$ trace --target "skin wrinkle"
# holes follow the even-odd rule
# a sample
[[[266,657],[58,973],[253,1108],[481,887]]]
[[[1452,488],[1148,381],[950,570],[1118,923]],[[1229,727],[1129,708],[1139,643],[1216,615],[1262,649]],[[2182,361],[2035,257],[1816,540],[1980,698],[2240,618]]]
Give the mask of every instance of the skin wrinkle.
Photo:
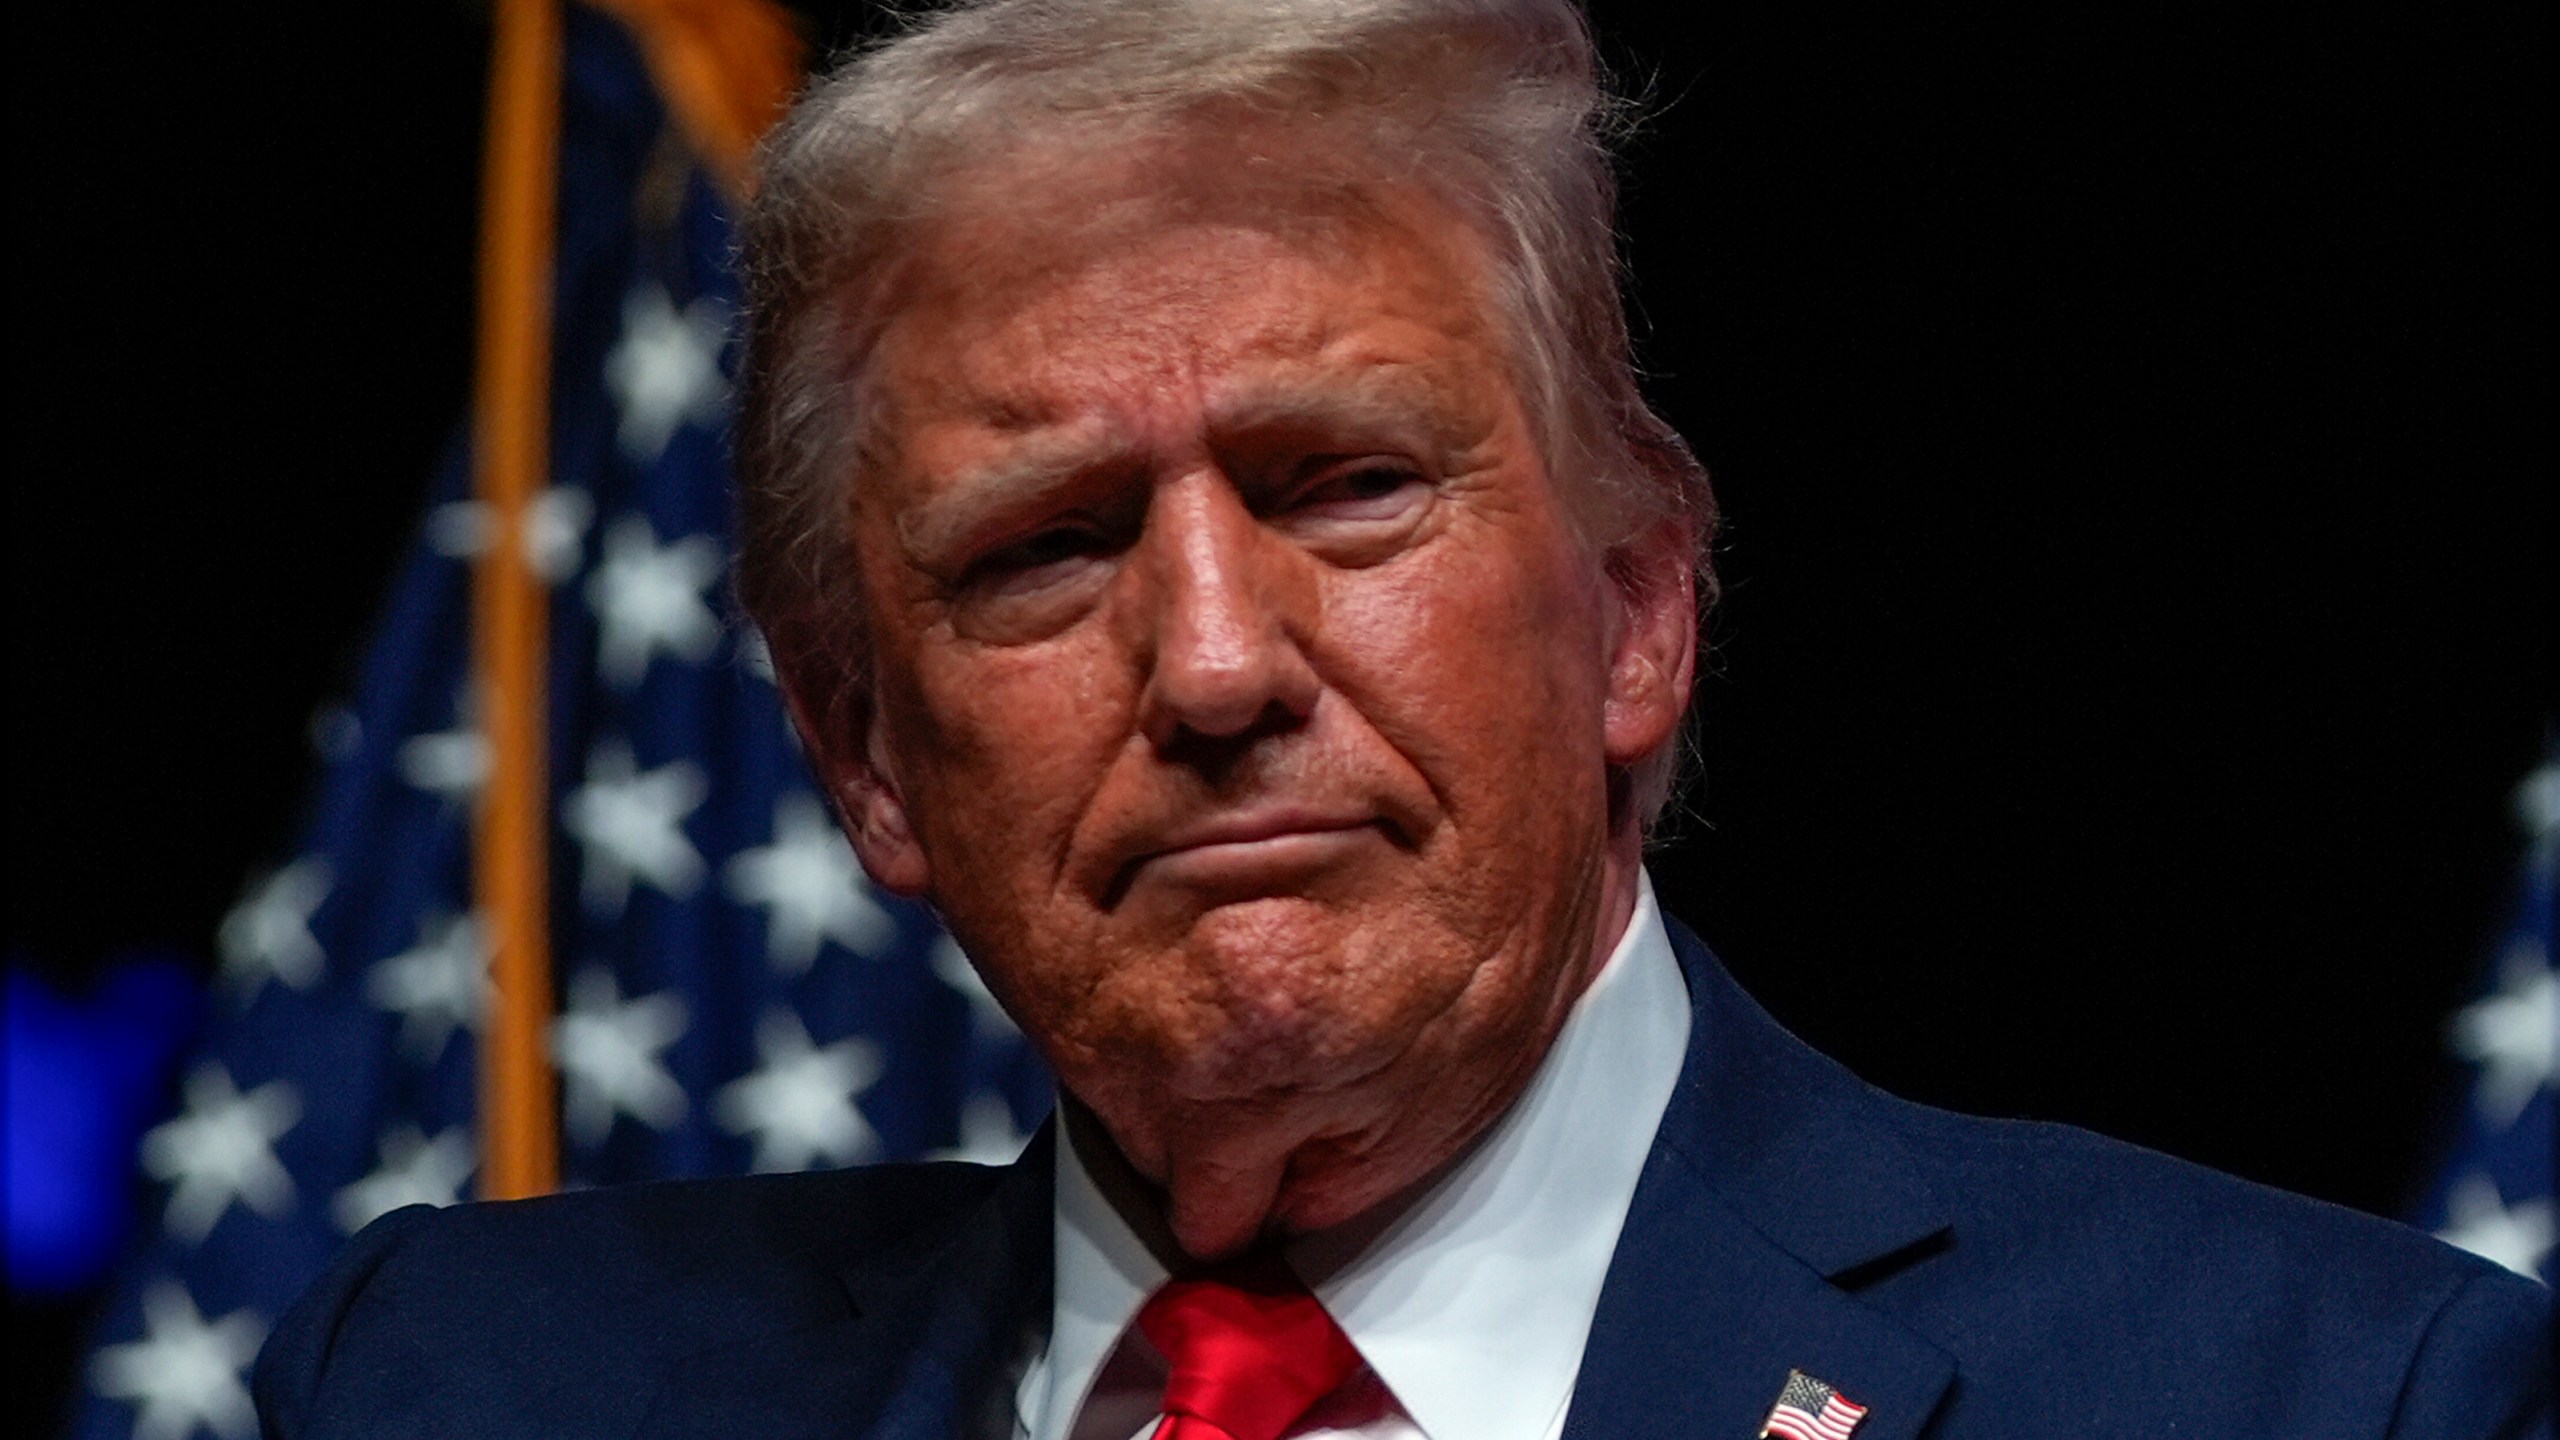
[[[1085,227],[1033,202],[942,221],[964,240],[922,267],[915,301],[883,330],[871,379],[896,423],[852,516],[876,675],[867,735],[812,738],[876,880],[933,899],[997,993],[1164,1204],[1175,1237],[1199,1257],[1353,1217],[1444,1165],[1517,1094],[1632,907],[1637,825],[1608,799],[1611,773],[1667,739],[1686,695],[1690,617],[1610,581],[1548,477],[1485,301],[1485,263],[1464,228],[1414,195],[1357,216],[1248,224],[1270,187],[1215,174],[1143,175],[1111,160],[1051,192],[1076,197],[1126,181]],[[1283,803],[1369,823],[1200,849],[1163,847],[1184,824]],[[990,552],[1055,521],[1062,505],[1103,539],[990,573]],[[1418,477],[1337,491],[1323,466],[1407,452]],[[1617,689],[1630,643],[1678,680],[1645,699]],[[1104,433],[1052,495],[1052,431]],[[969,497],[957,522],[943,502],[992,475],[1030,483]],[[1687,598],[1676,572],[1653,588]]]

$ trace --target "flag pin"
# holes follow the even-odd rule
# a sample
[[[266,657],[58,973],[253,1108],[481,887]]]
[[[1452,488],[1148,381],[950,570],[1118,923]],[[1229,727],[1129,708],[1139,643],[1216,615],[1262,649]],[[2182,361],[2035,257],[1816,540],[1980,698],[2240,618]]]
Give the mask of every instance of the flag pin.
[[[1828,1383],[1792,1368],[1758,1435],[1764,1440],[1846,1440],[1866,1415],[1868,1408],[1849,1399]]]

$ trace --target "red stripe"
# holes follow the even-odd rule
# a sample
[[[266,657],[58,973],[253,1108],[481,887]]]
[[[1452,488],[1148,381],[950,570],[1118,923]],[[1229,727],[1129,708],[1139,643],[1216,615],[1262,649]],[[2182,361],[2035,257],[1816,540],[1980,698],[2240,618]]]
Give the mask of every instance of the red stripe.
[[[1846,1440],[1865,1414],[1865,1408],[1841,1400],[1836,1394],[1825,1401],[1821,1414],[1812,1420],[1823,1440]]]
[[[1784,1437],[1784,1440],[1827,1440],[1817,1429],[1818,1423],[1813,1416],[1794,1406],[1780,1405],[1774,1407],[1764,1426],[1763,1434],[1767,1436]]]

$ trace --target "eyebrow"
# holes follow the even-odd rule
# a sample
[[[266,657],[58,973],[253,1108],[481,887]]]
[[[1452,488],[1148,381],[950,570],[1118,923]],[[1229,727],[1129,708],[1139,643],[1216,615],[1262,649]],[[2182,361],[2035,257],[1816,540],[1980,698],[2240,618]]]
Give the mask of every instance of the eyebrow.
[[[952,560],[1011,513],[1041,510],[1095,475],[1136,471],[1147,464],[1146,447],[1104,417],[1090,416],[1041,427],[1011,442],[1000,457],[957,471],[926,500],[895,518],[896,533],[907,554],[929,565]],[[1453,444],[1460,419],[1440,397],[1443,390],[1407,364],[1384,364],[1311,383],[1288,379],[1249,383],[1212,404],[1207,420],[1212,448],[1241,438],[1297,430],[1343,430],[1390,445],[1429,451]]]
[[[979,533],[993,527],[1008,511],[1035,508],[1099,471],[1125,468],[1137,464],[1141,449],[1098,416],[1049,426],[1015,441],[997,459],[961,470],[920,504],[896,516],[895,525],[899,540],[910,556],[927,561],[951,559]]]
[[[1215,404],[1209,417],[1210,433],[1214,438],[1299,429],[1338,428],[1378,433],[1408,444],[1441,443],[1454,418],[1439,398],[1440,389],[1406,365],[1378,365],[1347,378],[1330,378],[1317,385],[1286,383],[1249,386]]]

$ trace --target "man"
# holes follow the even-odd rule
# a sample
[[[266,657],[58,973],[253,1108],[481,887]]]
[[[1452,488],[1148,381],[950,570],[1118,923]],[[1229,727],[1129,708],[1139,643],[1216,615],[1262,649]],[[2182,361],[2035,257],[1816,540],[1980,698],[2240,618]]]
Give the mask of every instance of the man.
[[[947,1166],[684,1184],[387,1217],[279,1329],[257,1377],[270,1434],[927,1435],[1273,1440],[1284,1434],[1538,1440],[1560,1435],[2545,1434],[2540,1290],[2417,1235],[2061,1129],[1964,1120],[1880,1097],[1783,1034],[1653,902],[1639,864],[1645,827],[1664,799],[1693,668],[1697,565],[1714,516],[1698,467],[1635,393],[1615,290],[1600,96],[1582,23],[1560,0],[998,0],[937,15],[817,88],[775,141],[746,236],[752,314],[742,426],[743,597],[766,630],[807,748],[870,875],[933,903],[1062,1080],[1061,1122],[1010,1169]]]

